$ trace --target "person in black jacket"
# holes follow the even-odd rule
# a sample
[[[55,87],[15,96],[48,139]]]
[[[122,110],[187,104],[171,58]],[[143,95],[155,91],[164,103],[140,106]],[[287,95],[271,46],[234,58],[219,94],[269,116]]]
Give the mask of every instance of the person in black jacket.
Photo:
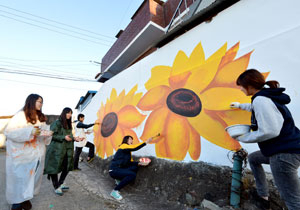
[[[89,164],[92,160],[93,161],[95,154],[94,155],[95,148],[94,144],[88,141],[87,142],[86,134],[89,134],[90,132],[84,130],[96,125],[94,124],[96,123],[89,124],[85,124],[83,123],[85,116],[82,114],[78,114],[77,118],[78,120],[75,125],[75,135],[77,135],[82,138],[83,138],[83,140],[79,142],[75,142],[75,146],[74,165],[74,169],[75,171],[79,171],[81,170],[78,166],[79,158],[82,151],[83,147],[88,147],[89,149],[89,151],[87,161]]]
[[[252,112],[251,121],[251,126],[252,132],[247,133],[236,138],[238,141],[246,143],[258,143],[260,150],[250,154],[248,158],[250,166],[256,181],[258,200],[260,200],[264,209],[270,209],[269,196],[269,192],[266,178],[262,164],[270,164],[271,170],[277,187],[281,197],[285,202],[289,210],[300,210],[300,183],[298,175],[298,169],[300,165],[300,131],[295,125],[292,115],[286,105],[290,102],[290,97],[284,93],[285,88],[280,88],[278,82],[274,80],[266,82],[264,76],[258,71],[254,69],[249,69],[242,73],[238,78],[236,83],[247,96],[252,96],[252,104],[240,104],[237,102],[232,102],[231,107],[247,110]],[[264,88],[266,84],[270,88]]]
[[[109,173],[112,178],[116,179],[116,183],[117,185],[111,193],[112,197],[118,200],[119,200],[123,199],[119,192],[120,190],[121,189],[131,182],[135,180],[139,165],[143,165],[142,163],[138,162],[134,162],[131,156],[131,151],[136,151],[140,149],[152,141],[152,137],[150,138],[145,142],[134,145],[133,144],[133,137],[131,136],[125,136],[122,142],[114,156],[113,160],[111,162],[110,166]]]

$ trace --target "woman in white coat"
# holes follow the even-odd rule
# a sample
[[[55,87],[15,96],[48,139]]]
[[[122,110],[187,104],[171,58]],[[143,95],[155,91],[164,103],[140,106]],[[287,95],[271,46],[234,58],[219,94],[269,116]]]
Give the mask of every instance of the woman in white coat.
[[[51,140],[52,131],[45,130],[47,127],[45,122],[46,118],[42,112],[43,98],[36,94],[30,94],[27,98],[24,106],[22,110],[15,114],[8,124],[4,133],[7,139],[6,146],[7,155],[6,158],[6,195],[8,203],[12,205],[11,210],[21,210],[23,209],[28,210],[32,208],[30,200],[34,195],[38,193],[40,187],[44,165],[45,151],[45,145],[49,144]]]

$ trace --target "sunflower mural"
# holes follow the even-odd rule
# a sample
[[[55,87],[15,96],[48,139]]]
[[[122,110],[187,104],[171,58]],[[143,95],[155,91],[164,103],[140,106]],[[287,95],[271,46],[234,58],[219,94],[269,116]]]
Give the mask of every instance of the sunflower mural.
[[[160,132],[161,136],[155,139],[155,150],[157,157],[167,158],[177,160],[183,160],[188,153],[193,160],[199,159],[201,151],[200,136],[214,144],[226,149],[233,150],[237,150],[241,148],[240,144],[229,136],[224,129],[229,125],[241,123],[242,124],[250,124],[250,113],[240,110],[231,110],[228,105],[233,101],[238,101],[242,103],[250,103],[250,98],[244,95],[235,84],[236,78],[247,68],[252,51],[236,59],[235,60],[239,47],[239,42],[227,51],[227,42],[212,55],[207,60],[200,42],[194,49],[189,57],[182,51],[178,52],[172,66],[155,66],[151,71],[151,77],[145,84],[147,91],[136,106],[143,111],[152,111],[146,121],[144,129],[141,138],[143,141]]]
[[[102,102],[100,108],[97,113],[97,118],[96,122],[100,122],[100,125],[94,125],[94,143],[96,147],[96,153],[102,158],[111,156],[121,143],[124,136],[126,135],[130,135],[133,137],[134,143],[139,143],[138,138],[136,134],[133,129],[141,124],[144,120],[146,116],[141,114],[136,108],[136,105],[142,96],[142,93],[136,93],[137,89],[137,85],[126,94],[124,89],[118,96],[114,87],[111,92],[110,97],[104,105]]]

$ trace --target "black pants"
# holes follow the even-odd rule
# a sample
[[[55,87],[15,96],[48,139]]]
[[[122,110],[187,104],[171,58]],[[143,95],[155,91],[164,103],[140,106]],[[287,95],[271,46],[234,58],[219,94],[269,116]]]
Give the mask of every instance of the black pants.
[[[78,168],[79,157],[81,153],[83,148],[81,147],[76,147],[75,150],[74,163],[74,167],[75,169]],[[88,157],[91,158],[95,157],[94,156],[94,151],[95,149],[94,144],[90,143],[92,142],[87,142],[85,146],[86,147],[90,148],[89,149]]]
[[[62,163],[62,169],[63,167],[60,177],[58,181],[58,174],[49,174],[50,177],[52,181],[52,183],[55,189],[56,189],[62,184],[63,184],[66,177],[68,173],[68,158],[66,154],[65,156]]]
[[[118,191],[127,185],[135,180],[137,174],[138,168],[137,164],[132,164],[130,167],[126,168],[118,168],[114,169],[111,171],[109,173],[112,178],[120,180],[119,186],[118,184],[114,189],[114,190],[118,190]]]

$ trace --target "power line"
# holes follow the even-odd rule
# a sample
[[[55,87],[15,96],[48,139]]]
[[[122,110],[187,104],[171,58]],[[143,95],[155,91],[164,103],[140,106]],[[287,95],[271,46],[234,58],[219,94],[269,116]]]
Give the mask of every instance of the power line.
[[[46,27],[41,26],[34,24],[30,23],[20,20],[10,17],[4,15],[0,15],[0,16],[10,19],[15,20],[15,21],[27,24],[33,26],[44,29],[54,32],[68,36],[79,39],[94,43],[101,45],[104,45],[109,47],[111,46],[103,43],[102,43],[94,41],[87,39],[72,35],[62,32],[56,30],[50,29]]]
[[[127,12],[133,1],[134,0],[131,0],[131,1],[128,5],[123,15],[123,17],[122,17],[120,22],[118,28],[120,28],[122,23],[124,20],[124,18],[127,13]]]
[[[30,70],[36,71],[38,68],[39,72],[43,72],[48,73],[49,71],[52,72],[58,72],[70,74],[71,73],[72,75],[72,72],[60,71],[56,69],[57,70],[46,68],[42,66],[29,65],[16,63],[14,62],[4,61],[0,61],[0,63],[2,66],[15,67],[20,68],[25,70],[29,70],[32,71]],[[86,74],[76,73],[76,75],[88,76],[92,76],[93,75]],[[41,68],[45,70],[47,71],[45,71],[41,70]],[[1,62],[4,63],[6,64],[1,64]],[[8,64],[13,64],[11,65],[6,65]],[[23,68],[26,67],[28,68]],[[69,76],[68,74],[67,76]]]
[[[52,20],[39,16],[26,12],[12,8],[7,6],[1,5],[0,6],[1,7],[2,7],[12,10],[22,13],[38,18],[46,20],[52,22],[62,25],[72,28],[79,30],[88,32],[94,34],[108,38],[112,39],[116,39],[113,37],[108,36],[101,34],[97,33],[84,29],[70,25],[56,21]]]
[[[19,15],[12,13],[6,11],[0,10],[0,12],[9,14],[10,15],[16,16],[24,19],[32,21],[43,24],[47,26],[53,27],[62,30],[73,33],[88,37],[94,39],[100,40],[101,41],[105,41],[110,43],[113,41],[110,41],[102,39],[92,36],[82,33],[67,29],[57,26],[40,21],[29,18]]]
[[[33,85],[46,86],[58,88],[71,89],[82,90],[86,90],[90,88],[84,89],[76,88],[66,87],[60,86],[54,85],[56,86],[52,85],[45,84],[35,83],[27,82],[15,80],[5,79],[0,79],[1,80],[6,81],[19,83],[23,83]]]
[[[0,60],[1,58],[4,59],[11,60],[15,60],[29,62],[85,62],[85,63],[88,61],[84,60],[34,60],[36,59],[32,60],[28,60],[15,58],[4,57],[0,56]]]
[[[30,76],[44,77],[46,78],[55,79],[68,80],[72,81],[89,82],[96,82],[98,81],[92,80],[73,77],[63,77],[59,75],[50,74],[46,74],[34,72],[18,70],[5,68],[0,68],[0,72],[4,73],[17,74],[25,75]]]

